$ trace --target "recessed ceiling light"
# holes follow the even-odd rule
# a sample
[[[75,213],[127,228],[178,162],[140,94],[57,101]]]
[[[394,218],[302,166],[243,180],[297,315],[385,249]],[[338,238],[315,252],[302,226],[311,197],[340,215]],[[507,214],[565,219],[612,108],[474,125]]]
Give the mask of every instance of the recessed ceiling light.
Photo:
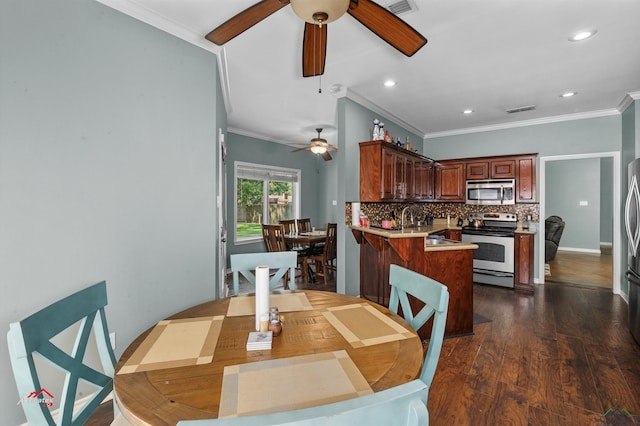
[[[565,98],[573,97],[573,96],[577,95],[577,92],[565,92],[558,96]]]
[[[466,109],[462,111],[462,113],[467,115],[470,114],[471,114],[475,111],[471,109]]]
[[[569,39],[569,41],[582,41],[587,39],[591,37],[597,33],[597,30],[593,29],[594,30],[586,30],[578,32],[572,35]]]
[[[392,87],[396,85],[396,82],[392,80],[388,80],[384,82],[384,86],[387,87]]]

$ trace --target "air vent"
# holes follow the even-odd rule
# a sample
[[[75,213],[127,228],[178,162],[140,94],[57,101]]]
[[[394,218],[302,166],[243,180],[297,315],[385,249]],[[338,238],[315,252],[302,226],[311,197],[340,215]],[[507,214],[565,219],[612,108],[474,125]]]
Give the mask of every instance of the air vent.
[[[395,2],[387,4],[386,8],[387,7],[393,14],[398,15],[406,14],[412,12],[416,10],[416,6],[411,1],[407,0],[400,0]]]
[[[510,114],[528,111],[535,110],[535,105],[529,105],[531,106],[526,106],[518,107],[506,110],[506,112]]]

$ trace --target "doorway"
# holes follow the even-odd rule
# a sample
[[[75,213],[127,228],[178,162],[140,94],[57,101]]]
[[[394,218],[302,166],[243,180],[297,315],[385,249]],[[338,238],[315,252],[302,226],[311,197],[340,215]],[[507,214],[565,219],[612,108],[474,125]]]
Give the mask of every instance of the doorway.
[[[546,212],[546,197],[547,163],[554,161],[611,158],[613,159],[612,175],[613,189],[613,215],[612,220],[613,224],[612,247],[612,280],[611,287],[614,294],[620,294],[620,225],[620,198],[621,194],[620,169],[620,152],[605,152],[603,153],[598,153],[567,155],[558,156],[540,157],[540,213],[538,256],[539,261],[538,270],[539,283],[543,283],[545,275],[545,250],[544,237],[545,233],[544,220],[548,215]],[[578,267],[572,273],[577,276],[582,272],[585,276],[589,273],[583,268]],[[564,254],[559,251],[562,256]]]

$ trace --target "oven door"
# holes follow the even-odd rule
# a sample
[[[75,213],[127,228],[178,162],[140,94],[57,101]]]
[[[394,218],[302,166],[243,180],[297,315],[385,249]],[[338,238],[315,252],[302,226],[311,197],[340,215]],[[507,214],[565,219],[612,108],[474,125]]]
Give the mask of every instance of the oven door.
[[[477,244],[478,249],[474,250],[474,258],[473,262],[474,272],[474,281],[477,282],[508,287],[514,287],[514,238],[510,236],[480,235],[473,235],[462,233],[462,242]]]

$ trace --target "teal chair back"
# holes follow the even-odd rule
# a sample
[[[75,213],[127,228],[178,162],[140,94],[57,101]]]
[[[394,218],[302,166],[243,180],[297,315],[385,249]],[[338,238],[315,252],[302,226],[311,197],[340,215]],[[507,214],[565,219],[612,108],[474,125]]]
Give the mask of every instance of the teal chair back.
[[[428,391],[426,384],[418,379],[390,389],[359,397],[330,404],[302,409],[264,415],[218,419],[179,421],[176,426],[271,426],[280,425],[313,426],[344,426],[365,425],[388,426],[428,426],[428,414],[426,406]]]
[[[255,286],[255,267],[263,265],[269,266],[270,270],[276,270],[275,274],[271,276],[269,286],[272,290],[284,276],[288,271],[291,282],[288,287],[292,290],[296,290],[295,281],[295,269],[297,265],[297,253],[294,251],[279,251],[277,252],[266,252],[239,254],[234,254],[230,256],[231,269],[233,274],[233,281],[234,295],[239,295],[239,274],[242,274],[251,284]]]
[[[22,406],[29,424],[34,425],[82,425],[103,401],[113,391],[113,379],[116,360],[111,346],[104,308],[107,304],[106,282],[103,281],[65,298],[16,323],[11,323],[7,337],[11,363]],[[47,404],[33,402],[39,397],[49,398],[39,376],[34,357],[43,359],[66,374],[56,423]],[[80,323],[73,350],[67,352],[52,343],[51,339],[68,328]],[[73,415],[79,380],[95,385],[97,392]],[[94,335],[103,372],[101,372],[85,364],[84,359],[92,331]]]
[[[397,265],[391,264],[389,278],[391,289],[389,309],[398,314],[398,306],[400,306],[405,319],[417,332],[433,315],[434,319],[428,349],[421,373],[421,380],[429,386],[432,382],[440,355],[443,341],[449,300],[449,294],[446,286],[430,278]],[[425,303],[420,311],[414,314],[412,310],[408,296],[409,294]]]

